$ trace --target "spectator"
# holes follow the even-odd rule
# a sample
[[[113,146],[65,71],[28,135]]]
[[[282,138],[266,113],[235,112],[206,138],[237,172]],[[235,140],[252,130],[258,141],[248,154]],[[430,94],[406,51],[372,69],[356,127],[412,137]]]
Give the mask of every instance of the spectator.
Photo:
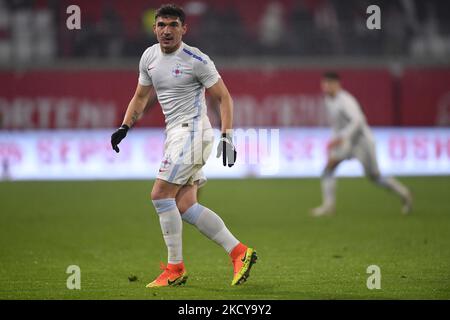
[[[283,16],[283,9],[282,5],[278,2],[270,2],[266,7],[265,11],[261,19],[260,24],[260,29],[259,40],[262,45],[267,48],[270,49],[276,48],[279,49],[278,46],[282,41],[285,33],[285,26]]]

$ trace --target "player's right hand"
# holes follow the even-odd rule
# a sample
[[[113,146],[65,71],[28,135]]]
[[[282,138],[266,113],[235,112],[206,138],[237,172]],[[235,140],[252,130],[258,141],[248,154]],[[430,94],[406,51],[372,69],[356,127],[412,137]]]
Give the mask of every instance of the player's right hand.
[[[113,150],[115,150],[118,154],[120,150],[118,146],[118,145],[126,136],[129,129],[128,125],[124,124],[114,132],[111,136],[111,143]]]
[[[218,158],[222,155],[223,162],[223,166],[226,166],[228,161],[228,167],[232,167],[235,163],[237,154],[235,146],[233,145],[231,135],[224,133],[223,133],[218,145],[217,149],[217,153],[216,157]]]

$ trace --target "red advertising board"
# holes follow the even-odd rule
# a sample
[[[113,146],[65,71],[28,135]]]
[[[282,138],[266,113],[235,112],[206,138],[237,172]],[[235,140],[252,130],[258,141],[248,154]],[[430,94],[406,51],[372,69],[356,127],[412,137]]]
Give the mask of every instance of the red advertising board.
[[[0,122],[3,128],[12,129],[75,128],[99,128],[116,126],[121,120],[122,114],[134,92],[137,80],[137,72],[127,71],[37,71],[22,73],[0,73]],[[149,126],[158,126],[164,124],[162,114],[158,108],[153,108],[142,124]]]
[[[308,69],[263,71],[255,69],[243,71],[222,71],[222,75],[233,96],[236,105],[235,110],[235,119],[237,125],[248,126],[279,126],[283,127],[290,126],[314,126],[327,124],[320,91],[320,79],[324,70],[318,69]],[[393,104],[392,79],[388,70],[380,69],[351,69],[349,70],[338,70],[342,78],[343,85],[358,99],[371,125],[393,125]]]
[[[438,69],[430,68],[426,69],[420,68],[407,69],[402,76],[401,87],[401,111],[402,125],[414,126],[437,125],[446,126],[450,125],[450,68],[444,69]]]
[[[103,70],[61,70],[57,71],[0,72],[0,127],[7,129],[78,128],[109,128],[119,125],[128,103],[134,92],[137,81],[137,71]],[[310,69],[270,69],[219,70],[233,97],[235,104],[235,125],[242,127],[291,127],[324,125],[326,121],[320,91],[320,76],[324,70],[312,68]],[[450,115],[450,70],[414,69],[406,70],[400,81],[400,87],[394,86],[393,75],[386,69],[341,69],[340,72],[344,86],[359,100],[368,119],[369,124],[376,126],[391,126],[401,124],[406,126],[448,124]],[[164,127],[164,118],[159,106],[155,106],[140,122],[138,126]],[[211,103],[209,107],[209,114],[213,124],[218,125],[218,109]],[[395,107],[401,110],[401,119],[395,118]],[[400,104],[394,106],[394,101]],[[398,101],[393,98],[399,96]]]

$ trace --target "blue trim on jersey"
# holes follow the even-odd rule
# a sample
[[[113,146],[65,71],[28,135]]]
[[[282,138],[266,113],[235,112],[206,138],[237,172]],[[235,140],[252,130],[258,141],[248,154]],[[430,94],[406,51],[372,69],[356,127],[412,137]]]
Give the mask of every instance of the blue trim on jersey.
[[[177,208],[175,200],[175,198],[169,198],[165,199],[153,200],[152,201],[157,213],[160,214]]]
[[[204,62],[204,59],[188,50],[189,49],[183,48],[183,52],[184,52],[189,55],[201,62]]]
[[[205,208],[206,207],[204,207],[198,203],[196,203],[190,207],[186,212],[181,215],[182,219],[187,222],[193,225],[195,225],[197,222],[200,215]]]

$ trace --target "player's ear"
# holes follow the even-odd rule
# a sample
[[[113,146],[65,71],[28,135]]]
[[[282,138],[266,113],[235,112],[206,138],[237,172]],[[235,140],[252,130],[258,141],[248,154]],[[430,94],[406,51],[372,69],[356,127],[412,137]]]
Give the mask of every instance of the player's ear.
[[[182,25],[182,35],[185,35],[187,31],[187,24],[186,23]]]
[[[157,35],[156,28],[156,24],[157,23],[153,24],[153,32],[156,36]]]

